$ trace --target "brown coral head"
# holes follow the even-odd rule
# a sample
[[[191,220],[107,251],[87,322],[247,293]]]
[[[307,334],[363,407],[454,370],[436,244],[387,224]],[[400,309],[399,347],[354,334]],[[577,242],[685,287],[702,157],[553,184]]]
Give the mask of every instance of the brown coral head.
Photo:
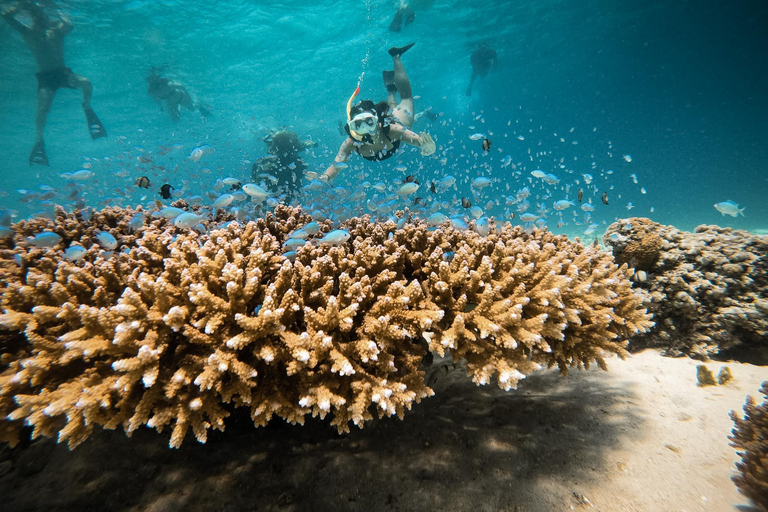
[[[635,217],[627,219],[621,219],[610,226],[603,237],[604,244],[612,247],[615,260],[620,265],[625,263],[630,267],[637,270],[652,271],[661,253],[662,239],[657,232],[661,225],[646,218]]]

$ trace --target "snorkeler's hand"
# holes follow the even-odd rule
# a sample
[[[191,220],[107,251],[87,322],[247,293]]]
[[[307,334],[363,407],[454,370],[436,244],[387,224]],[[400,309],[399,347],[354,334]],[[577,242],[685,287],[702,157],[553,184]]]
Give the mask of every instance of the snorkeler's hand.
[[[421,144],[421,156],[429,156],[435,153],[436,149],[436,144],[433,139],[431,135],[425,132],[420,132]]]

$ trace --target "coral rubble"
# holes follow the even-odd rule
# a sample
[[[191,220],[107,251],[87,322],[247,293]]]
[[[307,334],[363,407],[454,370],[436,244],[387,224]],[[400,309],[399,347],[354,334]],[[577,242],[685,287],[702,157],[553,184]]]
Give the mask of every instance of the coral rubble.
[[[152,219],[133,233],[127,222],[133,212],[112,208],[87,220],[59,211],[55,223],[41,220],[16,225],[16,241],[0,251],[0,340],[3,350],[0,368],[0,439],[14,444],[24,423],[33,428],[32,436],[56,436],[73,448],[86,439],[97,425],[111,429],[122,427],[129,435],[142,425],[171,432],[170,446],[179,447],[189,429],[203,443],[210,428],[222,430],[232,407],[247,407],[256,426],[264,425],[276,416],[301,425],[307,415],[326,417],[340,432],[378,416],[402,415],[415,403],[434,392],[425,382],[424,362],[434,354],[460,360],[477,385],[494,381],[504,389],[512,389],[524,375],[541,367],[578,368],[596,364],[604,368],[606,354],[625,355],[626,338],[650,329],[650,317],[631,288],[629,268],[616,265],[611,255],[538,229],[530,234],[509,226],[485,237],[469,232],[408,222],[402,229],[364,217],[349,220],[342,227],[352,235],[347,243],[335,247],[310,241],[290,260],[280,253],[288,234],[312,220],[298,209],[279,207],[263,219],[243,225],[232,222],[203,234],[176,229],[164,219]],[[21,242],[21,236],[52,229],[64,238],[57,247],[40,249]],[[120,243],[114,253],[102,251],[93,241],[94,232],[109,230]],[[73,263],[62,257],[64,247],[75,239],[87,249],[85,259]],[[326,220],[318,239],[333,228]]]
[[[631,348],[664,347],[671,355],[690,354],[705,358],[736,347],[765,351],[768,338],[768,236],[753,235],[747,232],[712,226],[700,226],[692,233],[661,225],[644,218],[631,218],[618,220],[608,228],[602,240],[612,248],[616,259],[638,269],[634,276],[635,288],[645,295],[645,303],[657,324],[651,331],[631,339]]]
[[[738,449],[742,461],[735,464],[740,474],[731,477],[739,490],[746,496],[752,500],[759,510],[768,512],[768,381],[765,381],[760,391],[765,396],[762,405],[757,405],[752,397],[748,395],[744,410],[744,419],[740,418],[733,410],[730,415],[735,424],[732,434],[729,438],[732,446]]]

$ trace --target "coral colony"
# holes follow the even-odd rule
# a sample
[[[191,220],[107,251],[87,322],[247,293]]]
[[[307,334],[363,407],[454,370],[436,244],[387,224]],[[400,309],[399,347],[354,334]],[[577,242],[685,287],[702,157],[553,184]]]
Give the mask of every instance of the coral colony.
[[[509,391],[527,374],[544,367],[575,368],[605,365],[604,357],[625,354],[628,337],[649,331],[653,324],[640,295],[632,291],[632,269],[616,264],[612,255],[542,230],[525,231],[508,225],[483,236],[445,224],[435,228],[423,222],[374,222],[366,217],[350,219],[341,225],[350,237],[338,245],[317,242],[333,229],[329,220],[291,259],[280,253],[290,233],[313,220],[299,209],[279,206],[273,215],[245,225],[231,222],[204,235],[175,228],[168,219],[147,216],[141,227],[131,222],[137,212],[110,207],[87,218],[59,210],[55,221],[39,219],[17,223],[15,239],[4,241],[0,254],[0,342],[4,348],[0,368],[0,440],[15,444],[24,424],[33,428],[32,437],[51,436],[75,448],[99,426],[111,429],[122,427],[128,435],[143,425],[171,432],[170,446],[179,447],[190,428],[199,442],[205,442],[209,428],[224,430],[226,418],[235,407],[247,407],[256,426],[264,426],[275,416],[301,425],[307,415],[326,417],[341,432],[379,416],[403,415],[415,403],[435,393],[425,382],[425,363],[432,353],[461,361],[476,385],[495,383]],[[24,242],[25,237],[48,230],[61,237],[61,243],[40,247]],[[85,254],[73,260],[62,257],[73,240],[85,247]],[[110,233],[119,244],[112,252],[97,242],[101,233]]]
[[[621,219],[609,227],[602,240],[612,248],[617,264],[626,263],[635,269],[635,291],[645,297],[644,304],[653,315],[655,328],[631,339],[632,348],[651,346],[665,348],[670,355],[688,354],[706,358],[727,349],[738,348],[758,351],[768,349],[768,237],[715,226],[700,226],[692,233],[681,231],[671,226],[664,226],[644,218]]]

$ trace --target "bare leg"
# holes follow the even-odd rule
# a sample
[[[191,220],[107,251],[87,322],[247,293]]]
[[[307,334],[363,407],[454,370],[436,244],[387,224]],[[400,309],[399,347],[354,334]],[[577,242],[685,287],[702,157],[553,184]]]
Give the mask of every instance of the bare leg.
[[[38,106],[36,114],[36,141],[30,154],[29,161],[29,165],[49,165],[44,142],[44,130],[49,112],[55,95],[55,90],[51,89],[43,88],[38,90]]]
[[[393,56],[394,70],[394,82],[398,92],[400,92],[401,100],[410,99],[412,98],[412,93],[410,83],[399,55]]]
[[[78,88],[82,90],[83,96],[82,106],[85,114],[90,135],[94,139],[107,136],[107,133],[98,117],[93,111],[90,104],[92,95],[92,84],[87,78],[76,74],[72,74],[69,79],[69,87]]]
[[[86,78],[79,75],[73,74],[70,78],[70,86],[82,89],[83,97],[83,101],[82,103],[83,107],[90,107],[90,105],[92,94],[92,85],[90,81]]]
[[[399,55],[393,55],[394,69],[394,80],[397,90],[400,94],[401,100],[397,107],[393,109],[393,114],[406,128],[410,128],[414,122],[414,102],[410,82],[404,68]],[[394,102],[394,93],[389,93],[393,102]]]
[[[55,91],[51,89],[43,88],[38,90],[38,106],[36,116],[36,141],[44,141],[44,129],[47,121],[47,117],[51,108],[53,100],[55,96]]]

